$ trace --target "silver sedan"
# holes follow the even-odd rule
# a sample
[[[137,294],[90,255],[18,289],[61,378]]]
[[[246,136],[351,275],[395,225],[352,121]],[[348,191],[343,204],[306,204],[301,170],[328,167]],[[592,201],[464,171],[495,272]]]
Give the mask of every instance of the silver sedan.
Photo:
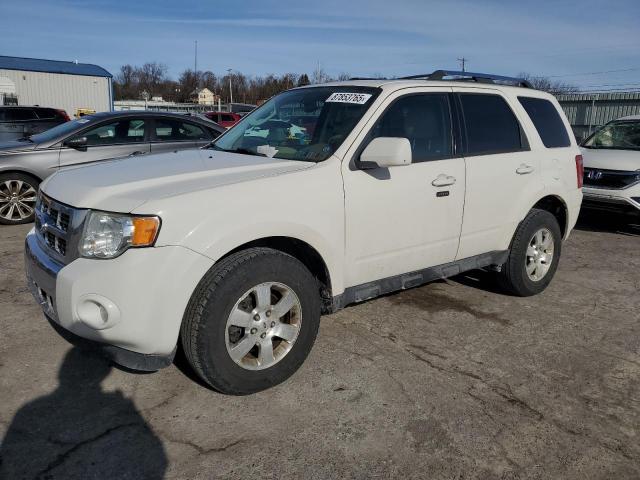
[[[110,159],[202,147],[227,130],[212,121],[195,116],[182,114],[141,111],[121,112],[99,113],[68,122],[41,133],[0,145],[0,224],[19,224],[33,221],[37,190],[40,182],[59,169]]]

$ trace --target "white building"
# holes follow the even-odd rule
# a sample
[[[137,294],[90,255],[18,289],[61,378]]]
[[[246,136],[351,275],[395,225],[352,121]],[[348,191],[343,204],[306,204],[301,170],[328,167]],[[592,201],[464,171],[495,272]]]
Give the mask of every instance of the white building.
[[[9,97],[16,96],[19,105],[36,105],[64,109],[71,118],[77,114],[78,110],[101,111],[109,111],[113,110],[112,76],[108,71],[96,65],[62,61],[14,57],[0,56],[0,104],[5,93]]]

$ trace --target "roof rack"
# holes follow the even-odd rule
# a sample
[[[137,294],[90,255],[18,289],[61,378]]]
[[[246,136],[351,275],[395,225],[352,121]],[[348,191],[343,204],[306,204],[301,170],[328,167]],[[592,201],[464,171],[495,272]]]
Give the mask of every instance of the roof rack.
[[[424,74],[401,77],[400,79],[408,80],[413,79],[440,80],[473,81],[479,83],[506,84],[526,88],[533,88],[531,84],[526,80],[522,78],[504,76],[491,74],[460,71],[437,70],[429,74]],[[453,78],[444,78],[446,77],[455,77]]]

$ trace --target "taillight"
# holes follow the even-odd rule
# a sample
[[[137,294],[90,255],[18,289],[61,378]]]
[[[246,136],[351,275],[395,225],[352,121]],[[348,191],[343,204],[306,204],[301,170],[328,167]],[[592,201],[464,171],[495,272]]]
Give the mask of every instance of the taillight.
[[[65,110],[59,109],[57,109],[58,114],[66,121],[70,121],[70,118]]]
[[[582,188],[583,186],[584,168],[583,163],[583,159],[582,155],[576,155],[575,158],[576,167],[577,181],[577,188]]]

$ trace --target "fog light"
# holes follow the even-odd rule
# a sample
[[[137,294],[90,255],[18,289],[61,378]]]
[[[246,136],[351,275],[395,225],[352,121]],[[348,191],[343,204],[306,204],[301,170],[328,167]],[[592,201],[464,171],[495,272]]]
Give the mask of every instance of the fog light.
[[[106,298],[95,294],[90,294],[84,296],[79,299],[76,309],[77,317],[79,321],[96,330],[102,330],[110,328],[116,325],[120,321],[121,317],[119,309],[113,302]]]

